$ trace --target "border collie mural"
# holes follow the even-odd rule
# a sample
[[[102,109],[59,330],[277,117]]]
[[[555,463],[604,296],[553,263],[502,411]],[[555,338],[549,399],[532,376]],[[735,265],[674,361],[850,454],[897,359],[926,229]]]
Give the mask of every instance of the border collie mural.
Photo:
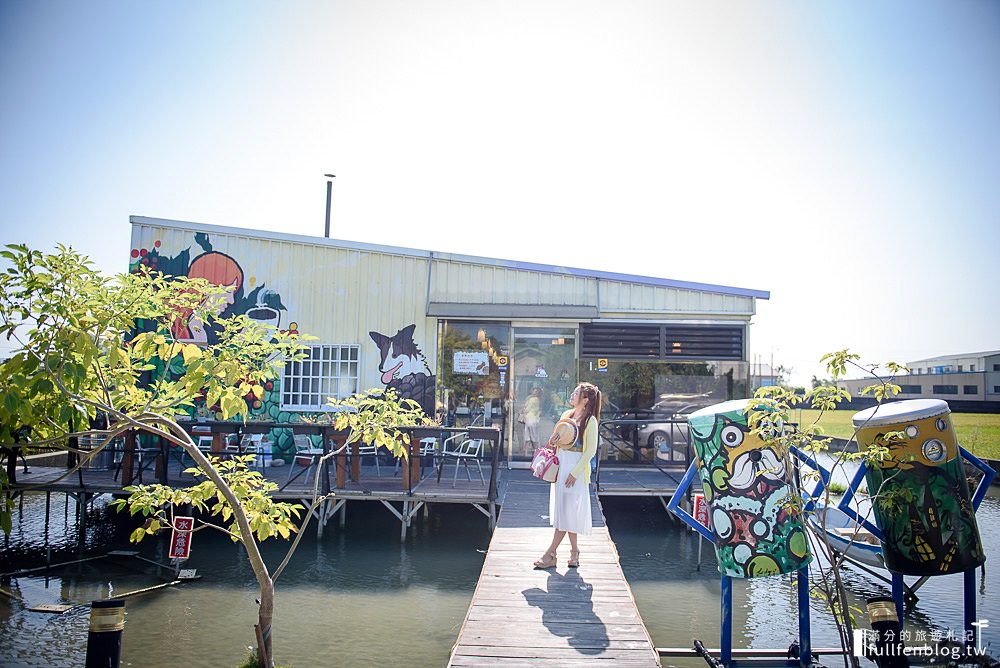
[[[418,403],[429,417],[434,417],[435,403],[435,377],[427,365],[425,357],[412,339],[416,324],[409,324],[391,337],[372,330],[368,333],[380,350],[380,360],[379,369],[382,383],[388,388],[393,388],[404,398],[412,399]]]

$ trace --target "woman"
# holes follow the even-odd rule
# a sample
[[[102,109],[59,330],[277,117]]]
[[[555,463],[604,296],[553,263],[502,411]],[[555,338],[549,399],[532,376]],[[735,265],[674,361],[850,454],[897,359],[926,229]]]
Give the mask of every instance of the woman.
[[[532,388],[530,395],[525,403],[522,416],[524,425],[524,434],[525,452],[530,455],[539,447],[539,441],[538,428],[541,415],[541,398],[542,392],[541,388],[536,386]]]
[[[575,444],[558,450],[559,470],[557,479],[550,487],[550,522],[554,529],[554,534],[551,544],[541,558],[533,563],[536,570],[556,567],[556,552],[564,536],[568,535],[571,549],[568,567],[579,567],[579,551],[577,535],[590,535],[592,527],[589,487],[591,462],[597,451],[598,435],[598,423],[601,407],[601,393],[595,385],[588,383],[580,383],[569,398],[571,409],[563,414],[561,419],[570,419],[577,425],[579,434]]]

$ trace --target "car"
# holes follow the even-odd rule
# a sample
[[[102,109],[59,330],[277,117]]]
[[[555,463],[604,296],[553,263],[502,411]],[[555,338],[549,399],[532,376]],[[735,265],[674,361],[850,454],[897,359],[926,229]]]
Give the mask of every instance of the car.
[[[657,459],[669,461],[674,460],[686,460],[689,437],[687,418],[691,413],[717,402],[707,395],[663,395],[659,401],[651,407],[648,416],[643,416],[650,421],[637,427],[637,442],[639,446],[642,460],[649,462],[654,454]]]

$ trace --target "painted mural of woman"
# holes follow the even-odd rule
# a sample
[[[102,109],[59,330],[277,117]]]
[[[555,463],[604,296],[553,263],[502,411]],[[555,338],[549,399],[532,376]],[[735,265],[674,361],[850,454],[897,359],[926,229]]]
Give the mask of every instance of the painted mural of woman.
[[[209,311],[219,317],[236,301],[242,290],[244,279],[243,271],[233,258],[221,252],[209,251],[199,256],[192,261],[187,274],[189,278],[200,278],[219,286],[227,288],[225,293],[207,298],[203,305]],[[176,340],[187,341],[198,343],[208,343],[209,334],[207,325],[197,313],[189,310],[181,313],[172,326],[172,332]]]

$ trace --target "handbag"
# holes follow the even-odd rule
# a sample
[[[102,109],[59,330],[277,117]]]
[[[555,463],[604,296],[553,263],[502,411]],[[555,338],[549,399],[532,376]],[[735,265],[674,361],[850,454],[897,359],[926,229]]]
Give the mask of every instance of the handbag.
[[[554,483],[558,477],[559,463],[559,459],[552,447],[544,446],[535,451],[530,467],[535,477],[550,483]]]

